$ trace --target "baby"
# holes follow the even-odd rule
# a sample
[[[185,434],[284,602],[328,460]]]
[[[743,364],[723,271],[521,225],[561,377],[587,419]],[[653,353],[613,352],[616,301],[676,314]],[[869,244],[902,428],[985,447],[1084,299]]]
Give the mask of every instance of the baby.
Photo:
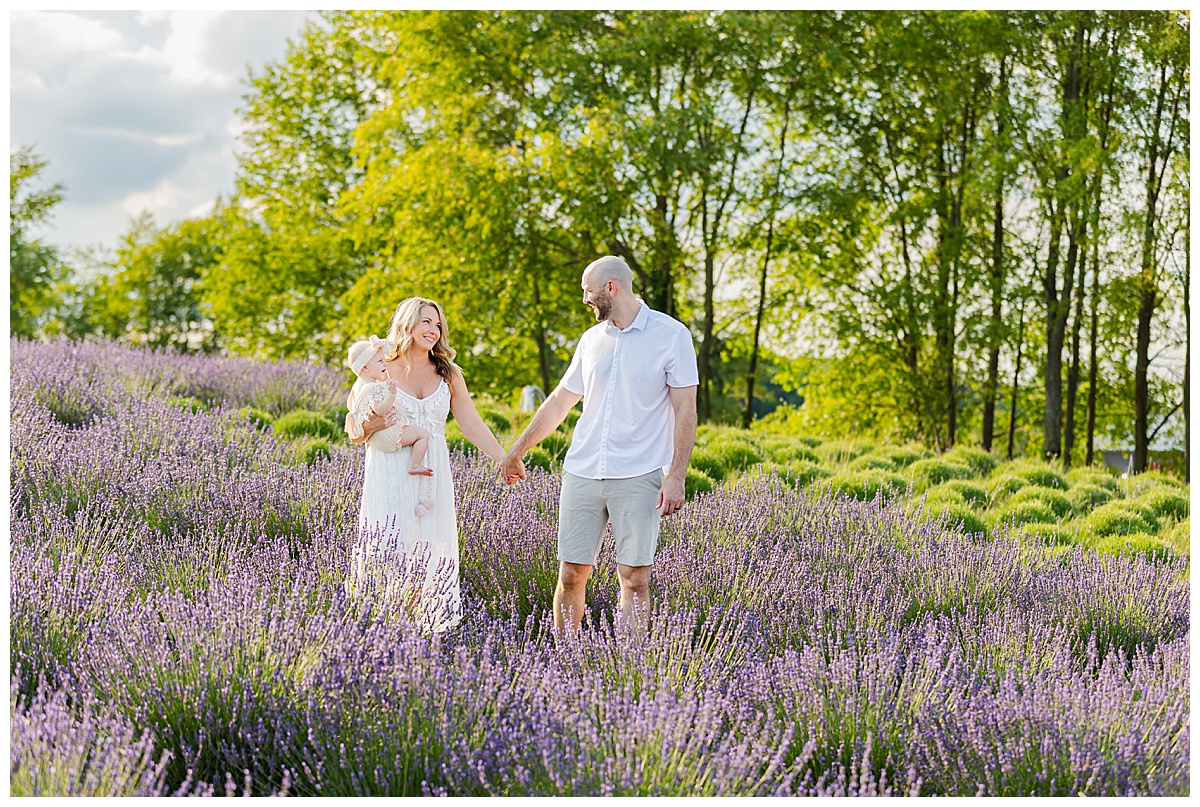
[[[387,374],[386,353],[391,344],[372,335],[368,341],[357,341],[349,347],[347,363],[359,378],[351,391],[347,405],[349,412],[346,417],[346,430],[353,438],[362,435],[362,423],[373,414],[384,414],[395,406],[397,383]],[[396,424],[373,433],[367,441],[370,446],[384,452],[394,452],[403,447],[412,446],[408,474],[432,476],[433,470],[423,464],[429,445],[429,432],[422,428],[404,423],[401,418]],[[418,507],[418,511],[431,507],[433,502],[424,501]],[[403,408],[397,408],[397,414],[403,416]]]

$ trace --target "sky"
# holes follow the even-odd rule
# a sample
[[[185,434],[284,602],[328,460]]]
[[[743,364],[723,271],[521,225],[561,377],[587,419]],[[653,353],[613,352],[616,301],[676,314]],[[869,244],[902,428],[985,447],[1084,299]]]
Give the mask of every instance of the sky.
[[[94,247],[112,250],[135,216],[149,211],[161,227],[209,211],[218,196],[232,193],[239,122],[237,114],[250,69],[259,74],[266,63],[283,58],[289,38],[298,38],[309,12],[297,11],[13,11],[9,13],[10,151],[29,145],[48,163],[38,187],[61,182],[65,200],[54,208],[53,220],[39,233],[47,243],[65,249]]]

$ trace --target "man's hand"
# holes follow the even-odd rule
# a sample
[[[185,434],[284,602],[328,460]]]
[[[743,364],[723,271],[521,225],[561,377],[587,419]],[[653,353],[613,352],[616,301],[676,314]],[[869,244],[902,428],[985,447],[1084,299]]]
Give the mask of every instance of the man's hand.
[[[668,476],[660,489],[656,506],[664,517],[673,514],[682,508],[685,501],[685,489],[684,482]]]
[[[520,457],[513,452],[509,452],[504,456],[499,464],[501,473],[505,480],[506,484],[513,485],[516,481],[526,479],[526,470]]]

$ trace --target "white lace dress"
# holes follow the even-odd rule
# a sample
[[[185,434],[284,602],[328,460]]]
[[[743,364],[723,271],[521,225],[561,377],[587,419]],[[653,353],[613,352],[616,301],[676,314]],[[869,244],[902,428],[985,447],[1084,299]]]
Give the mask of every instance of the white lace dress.
[[[396,394],[396,406],[402,408],[407,423],[424,428],[431,434],[425,464],[433,470],[433,477],[408,474],[411,446],[388,452],[367,444],[358,540],[352,552],[349,587],[352,592],[373,594],[390,610],[403,609],[428,631],[441,632],[461,621],[458,540],[453,483],[444,429],[450,406],[450,387],[443,379],[433,394],[419,399],[400,390]],[[432,498],[434,506],[422,515],[417,515],[417,503]]]

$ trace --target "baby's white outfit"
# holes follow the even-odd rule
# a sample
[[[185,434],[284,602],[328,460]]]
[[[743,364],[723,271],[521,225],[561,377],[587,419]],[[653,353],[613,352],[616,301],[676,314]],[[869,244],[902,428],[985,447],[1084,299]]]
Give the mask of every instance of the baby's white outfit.
[[[360,437],[364,434],[363,423],[373,414],[384,414],[374,409],[389,394],[386,383],[360,379],[355,382],[349,396],[348,405],[349,410],[345,422],[345,429],[352,438]],[[367,439],[367,444],[381,451],[391,453],[399,450],[402,431],[407,422],[405,410],[394,403],[392,408],[397,412],[397,422],[393,425],[375,432]]]

